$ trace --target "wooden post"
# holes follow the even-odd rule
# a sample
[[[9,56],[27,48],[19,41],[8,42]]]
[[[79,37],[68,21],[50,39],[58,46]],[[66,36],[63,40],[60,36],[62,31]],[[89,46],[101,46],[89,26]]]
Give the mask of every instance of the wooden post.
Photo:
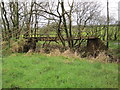
[[[109,4],[108,0],[107,1],[107,28],[106,33],[107,39],[106,37],[107,45],[106,43],[107,49],[109,48],[109,44],[108,40],[109,34],[108,35],[109,29]]]
[[[120,31],[120,0],[118,3],[118,32],[117,30],[118,34]],[[120,52],[120,49],[119,51],[120,48],[120,44],[119,46],[120,42],[120,38],[118,38],[118,52]],[[120,35],[117,36],[119,37]]]

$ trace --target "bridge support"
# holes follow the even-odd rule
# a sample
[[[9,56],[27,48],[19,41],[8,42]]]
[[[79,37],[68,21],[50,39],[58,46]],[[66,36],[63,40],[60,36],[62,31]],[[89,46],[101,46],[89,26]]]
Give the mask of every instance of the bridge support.
[[[32,38],[29,38],[23,48],[25,49],[23,49],[24,51],[22,52],[28,52],[30,50],[35,51],[36,47],[36,44],[37,40]]]
[[[96,57],[99,53],[101,51],[103,51],[107,49],[104,43],[98,38],[94,38],[92,39],[88,39],[87,42],[87,52],[89,52],[92,56]]]

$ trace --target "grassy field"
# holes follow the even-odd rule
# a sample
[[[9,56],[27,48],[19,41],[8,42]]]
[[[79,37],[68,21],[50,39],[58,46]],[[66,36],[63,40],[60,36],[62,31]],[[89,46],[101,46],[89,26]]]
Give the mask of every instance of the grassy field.
[[[49,56],[38,54],[29,55],[21,54],[13,54],[13,55],[3,58],[3,88],[19,87],[22,88],[118,88],[118,64],[112,63],[108,63],[92,62],[84,59],[70,58],[65,57],[61,56]]]
[[[112,49],[118,49],[118,48],[120,44],[118,46],[118,41],[109,41],[109,48]]]
[[[120,60],[120,43],[117,41],[109,41],[109,49],[111,49],[113,54],[119,58]],[[119,44],[118,45],[118,43],[119,43]]]

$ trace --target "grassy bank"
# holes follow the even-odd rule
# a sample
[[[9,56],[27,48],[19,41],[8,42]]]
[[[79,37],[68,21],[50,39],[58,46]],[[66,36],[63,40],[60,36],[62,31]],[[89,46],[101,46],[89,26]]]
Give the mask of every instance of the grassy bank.
[[[3,88],[17,87],[24,88],[117,88],[118,86],[118,65],[113,63],[109,63],[91,62],[84,59],[70,58],[69,58],[61,56],[49,56],[38,54],[29,55],[21,54],[17,54],[13,55],[3,58]]]

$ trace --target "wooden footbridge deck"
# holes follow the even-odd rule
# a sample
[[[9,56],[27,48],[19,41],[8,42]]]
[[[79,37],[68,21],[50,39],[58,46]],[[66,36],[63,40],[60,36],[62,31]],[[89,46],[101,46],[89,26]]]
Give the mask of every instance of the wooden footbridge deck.
[[[64,37],[63,36],[64,40],[64,41],[75,40],[87,40],[87,48],[90,52],[94,52],[92,51],[99,49],[101,50],[105,48],[104,42],[103,44],[102,42],[98,37],[90,36],[85,36],[87,37],[83,36],[85,37],[73,37],[68,39]],[[23,38],[27,39],[27,45],[30,49],[31,48],[35,50],[36,46],[36,42],[41,41],[45,41],[42,46],[43,48],[47,40],[49,43],[49,45],[51,41],[55,41],[57,44],[59,40],[60,41],[59,37],[53,36],[55,37],[51,36],[53,37],[49,36],[44,36],[46,35],[42,36],[36,36],[32,37],[34,36],[28,36]]]
[[[40,41],[59,41],[60,40],[59,37],[55,37],[45,36],[37,36],[31,37],[33,36],[28,36],[23,38],[27,39],[30,40],[30,39],[34,39]],[[86,39],[84,40],[93,39],[97,39],[99,37],[89,36],[84,37],[86,36],[81,36],[83,37],[79,37],[65,38],[63,37],[65,41],[74,40],[79,40]]]

